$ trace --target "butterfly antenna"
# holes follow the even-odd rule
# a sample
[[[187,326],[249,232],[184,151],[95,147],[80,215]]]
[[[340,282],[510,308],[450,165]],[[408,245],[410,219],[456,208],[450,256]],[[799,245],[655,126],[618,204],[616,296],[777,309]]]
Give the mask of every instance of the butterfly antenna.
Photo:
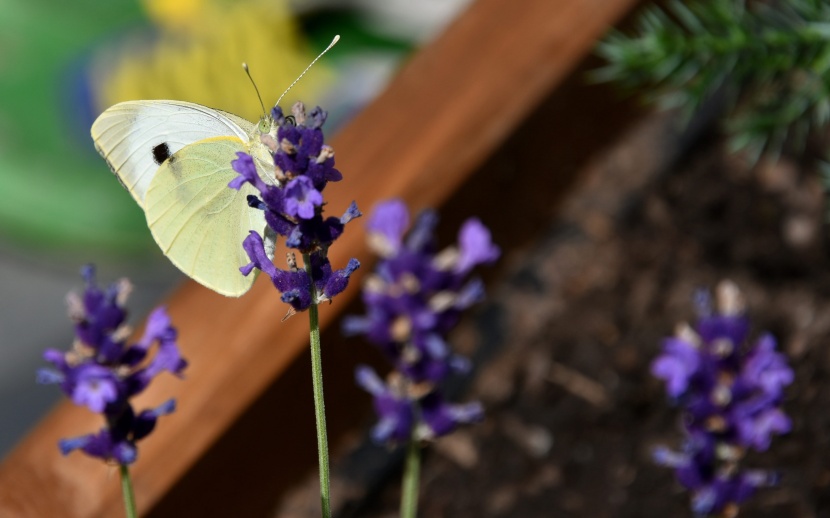
[[[263,111],[263,115],[267,116],[267,113],[259,91],[255,82],[252,77],[248,67],[247,63],[243,62],[242,66],[247,75],[255,90]]]
[[[275,104],[275,106],[278,106],[281,100],[291,89],[308,71],[316,62],[338,42],[341,36],[336,35],[328,46],[324,49],[288,87],[279,98]]]

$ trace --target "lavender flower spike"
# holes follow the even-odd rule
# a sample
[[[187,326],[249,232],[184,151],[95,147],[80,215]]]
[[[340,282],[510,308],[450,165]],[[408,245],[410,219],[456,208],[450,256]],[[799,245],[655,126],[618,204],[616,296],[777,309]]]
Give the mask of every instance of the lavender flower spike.
[[[237,153],[237,159],[231,162],[232,169],[240,175],[228,184],[230,188],[239,189],[246,183],[251,184],[260,194],[248,196],[249,207],[263,211],[268,228],[265,237],[254,231],[241,243],[251,262],[240,269],[243,275],[249,275],[255,268],[267,274],[276,288],[281,292],[283,301],[291,305],[293,312],[306,310],[311,304],[330,299],[345,289],[351,273],[360,266],[356,259],[350,260],[346,268],[334,271],[328,263],[327,250],[342,233],[346,224],[361,214],[353,202],[341,218],[323,216],[324,199],[323,192],[329,182],[342,180],[342,174],[334,168],[334,150],[324,143],[322,128],[327,113],[318,107],[307,114],[302,103],[296,103],[292,109],[292,117],[285,117],[280,107],[274,107],[271,116],[276,126],[276,141],[272,134],[262,135],[262,140],[271,148],[274,166],[272,179],[269,171],[267,181],[261,177],[253,158],[245,153]],[[297,268],[292,259],[287,269],[277,268],[272,262],[274,236],[284,236],[286,246],[310,257],[315,266],[310,274]],[[312,300],[311,289],[313,285],[322,296],[317,300]]]
[[[136,344],[128,345],[126,339],[129,333],[125,323],[127,315],[124,304],[131,285],[124,280],[103,290],[96,285],[94,269],[90,266],[83,269],[86,287],[83,297],[72,294],[68,297],[70,317],[75,321],[76,339],[71,351],[64,353],[55,349],[46,350],[43,358],[54,366],[38,370],[38,383],[58,384],[63,392],[74,402],[102,415],[107,423],[98,433],[60,441],[59,446],[64,455],[78,448],[91,456],[123,465],[131,464],[137,457],[136,443],[148,435],[155,426],[157,418],[173,411],[175,403],[171,400],[156,408],[136,414],[130,402],[132,397],[142,392],[156,376],[165,371],[180,376],[188,364],[180,355],[176,340],[177,334],[164,308],[158,308],[149,315],[143,337]]]
[[[260,194],[247,196],[249,207],[263,211],[267,226],[263,235],[253,231],[244,239],[242,246],[251,262],[239,269],[244,276],[256,269],[266,273],[281,295],[281,300],[291,306],[287,316],[307,310],[309,315],[312,375],[320,477],[321,514],[326,518],[331,516],[329,493],[328,451],[325,418],[318,304],[330,300],[346,289],[351,275],[360,267],[357,259],[348,260],[347,267],[335,270],[329,261],[328,250],[342,234],[347,223],[361,215],[353,201],[341,217],[324,217],[323,209],[326,204],[323,193],[328,182],[342,180],[342,174],[334,168],[334,150],[324,143],[322,128],[328,115],[319,106],[307,114],[304,105],[298,102],[293,105],[291,116],[285,116],[278,105],[265,120],[268,129],[257,136],[271,152],[273,167],[242,153],[230,165],[240,176],[229,183],[229,187],[237,190],[249,182]],[[293,250],[286,255],[287,268],[278,268],[271,261],[277,236],[284,236],[286,247],[297,250],[302,257],[302,266],[298,268],[297,255]]]
[[[368,312],[363,316],[352,316],[344,320],[345,334],[362,334],[378,346],[395,368],[386,385],[369,368],[359,368],[356,376],[358,383],[373,395],[379,421],[372,434],[375,441],[397,443],[417,439],[431,439],[449,433],[461,424],[475,422],[484,415],[478,403],[455,405],[447,403],[440,391],[440,384],[452,373],[467,372],[469,361],[452,353],[445,337],[458,320],[462,311],[483,297],[483,284],[476,279],[469,279],[468,274],[475,265],[495,261],[500,251],[491,241],[489,232],[478,219],[465,221],[459,236],[460,245],[437,252],[433,232],[438,217],[432,212],[425,212],[416,218],[407,235],[410,220],[407,208],[401,200],[390,200],[377,204],[368,219],[369,244],[382,258],[364,286],[363,300]]]
[[[734,284],[724,281],[717,288],[717,309],[712,309],[710,297],[699,294],[696,298],[700,317],[694,329],[687,326],[680,327],[677,335],[664,341],[662,354],[652,364],[652,373],[665,381],[668,395],[683,405],[683,424],[686,436],[681,453],[662,448],[654,451],[655,462],[674,468],[677,478],[692,494],[691,508],[697,515],[736,514],[739,507],[760,487],[774,485],[778,478],[775,473],[759,470],[749,470],[744,465],[744,454],[750,450],[763,451],[769,447],[773,435],[787,433],[792,424],[780,407],[784,395],[783,389],[793,381],[793,372],[787,365],[785,356],[775,351],[776,343],[771,334],[764,334],[754,342],[749,341],[749,322],[745,316],[741,294]]]

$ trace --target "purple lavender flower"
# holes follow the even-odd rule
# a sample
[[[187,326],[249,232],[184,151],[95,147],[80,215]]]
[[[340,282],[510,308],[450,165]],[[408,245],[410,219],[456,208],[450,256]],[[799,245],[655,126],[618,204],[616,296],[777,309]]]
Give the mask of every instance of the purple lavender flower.
[[[136,415],[129,400],[147,387],[154,377],[165,371],[180,376],[188,363],[180,355],[176,341],[177,333],[163,307],[155,309],[148,318],[144,334],[137,343],[128,346],[126,341],[130,331],[125,324],[127,314],[124,305],[131,288],[129,282],[123,280],[103,290],[96,285],[94,267],[88,266],[81,271],[87,285],[82,298],[72,293],[68,298],[70,316],[75,322],[76,340],[71,350],[65,353],[55,349],[46,350],[43,358],[54,366],[38,370],[39,383],[58,384],[61,389],[73,402],[105,417],[106,426],[97,433],[60,441],[60,447],[64,455],[78,448],[92,456],[125,465],[134,462],[137,452],[135,443],[152,432],[158,417],[173,412],[175,403],[171,400],[155,409],[143,411]],[[155,354],[151,353],[155,344]]]
[[[237,153],[238,158],[232,162],[233,169],[240,175],[229,183],[229,187],[237,189],[248,182],[259,191],[260,195],[247,197],[250,206],[264,211],[268,229],[266,237],[253,232],[244,240],[243,247],[251,262],[239,270],[247,276],[256,268],[269,275],[274,285],[282,294],[282,300],[290,304],[293,311],[305,311],[311,304],[328,300],[345,289],[350,275],[359,267],[359,262],[352,258],[344,269],[333,270],[327,259],[327,249],[342,233],[347,222],[361,215],[354,202],[340,218],[332,217],[324,218],[321,211],[325,203],[322,192],[329,182],[342,180],[342,175],[334,166],[334,150],[325,144],[321,128],[326,119],[326,112],[317,107],[307,114],[302,103],[296,103],[292,109],[292,117],[285,117],[280,107],[274,107],[271,116],[277,131],[261,136],[262,141],[271,148],[274,160],[273,179],[267,182],[261,178],[253,158],[244,152]],[[295,261],[290,258],[288,270],[275,267],[272,262],[273,236],[284,236],[288,247],[310,255],[313,268],[312,275],[296,268]],[[312,286],[316,289],[317,299],[312,301]]]
[[[403,201],[391,200],[377,205],[370,216],[367,225],[369,244],[382,258],[364,285],[363,300],[367,310],[366,315],[346,317],[343,330],[348,335],[363,334],[383,351],[396,368],[385,386],[374,373],[364,368],[358,371],[358,383],[374,395],[376,409],[381,419],[373,434],[376,440],[396,442],[409,439],[414,428],[416,438],[432,438],[449,433],[459,424],[473,421],[481,417],[481,408],[477,403],[469,405],[448,405],[436,387],[452,372],[465,371],[468,367],[467,360],[452,353],[445,337],[458,320],[462,311],[483,298],[483,284],[477,279],[468,279],[468,274],[476,265],[493,262],[499,255],[499,249],[491,241],[489,231],[476,218],[466,221],[459,234],[460,246],[437,251],[433,234],[437,218],[432,211],[425,212],[418,216],[408,234],[409,214]]]
[[[652,374],[665,381],[668,395],[683,406],[686,437],[682,452],[674,452],[662,447],[654,451],[655,460],[660,464],[674,468],[679,481],[692,492],[692,509],[697,515],[731,514],[759,488],[777,483],[777,475],[771,472],[744,469],[743,462],[747,450],[763,451],[768,449],[773,435],[790,432],[791,423],[780,407],[784,395],[782,390],[793,381],[793,372],[787,365],[785,356],[775,351],[776,343],[771,334],[764,334],[753,343],[749,341],[749,322],[745,315],[742,297],[735,284],[724,282],[717,287],[718,309],[713,311],[709,295],[697,295],[699,319],[694,329],[681,325],[676,336],[665,340],[662,354],[652,364]]]

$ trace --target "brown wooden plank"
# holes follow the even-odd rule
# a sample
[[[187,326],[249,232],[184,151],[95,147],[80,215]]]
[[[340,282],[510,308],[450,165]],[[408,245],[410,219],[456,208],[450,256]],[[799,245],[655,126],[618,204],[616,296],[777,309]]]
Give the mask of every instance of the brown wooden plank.
[[[447,198],[569,72],[608,26],[635,4],[634,0],[479,0],[438,39],[411,59],[384,93],[333,140],[339,166],[346,180],[327,189],[328,212],[339,215],[353,198],[366,210],[378,199],[400,195],[416,208],[437,205]],[[280,323],[286,307],[265,278],[240,300],[223,298],[193,283],[186,284],[167,301],[190,365],[185,382],[163,377],[143,395],[137,405],[154,405],[174,395],[180,404],[177,413],[164,419],[154,435],[141,444],[140,457],[134,469],[135,487],[140,510],[150,509],[270,383],[307,345],[307,325],[304,314]],[[61,459],[55,441],[96,429],[101,423],[86,411],[64,403],[43,420],[0,466],[0,516],[118,516],[121,507],[117,473],[82,455]],[[368,263],[361,224],[353,224],[331,252],[333,265],[342,266],[352,255]],[[355,292],[350,289],[338,302],[320,311],[324,326]]]

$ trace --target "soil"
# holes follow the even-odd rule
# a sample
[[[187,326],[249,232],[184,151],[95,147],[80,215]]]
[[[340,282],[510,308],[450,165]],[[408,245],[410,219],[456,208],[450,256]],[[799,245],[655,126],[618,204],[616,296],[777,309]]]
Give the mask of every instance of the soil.
[[[453,335],[452,340],[480,366],[469,384],[452,387],[462,401],[479,399],[486,406],[487,420],[435,442],[424,451],[419,517],[641,517],[690,516],[688,496],[668,469],[653,464],[650,453],[656,445],[680,446],[679,410],[669,405],[661,382],[649,374],[649,364],[659,352],[662,337],[672,334],[677,323],[695,318],[691,298],[697,287],[713,287],[724,278],[736,282],[746,297],[756,336],[762,329],[774,333],[797,375],[789,389],[784,411],[793,419],[793,432],[774,440],[769,451],[748,456],[747,465],[777,469],[783,477],[778,487],[759,491],[741,510],[741,516],[786,517],[830,516],[830,353],[830,254],[823,188],[817,174],[787,159],[750,166],[742,157],[728,154],[718,133],[710,131],[680,154],[645,155],[671,133],[672,118],[654,117],[631,131],[629,138],[588,167],[587,179],[573,192],[543,239],[504,258],[511,273],[489,287],[492,301]],[[389,517],[398,515],[400,468],[394,464],[385,473],[383,486],[354,491],[355,465],[388,452],[365,445],[335,463],[335,486],[342,516]],[[291,503],[315,501],[315,483],[282,503],[278,516],[294,516]],[[355,493],[372,496],[356,503]]]

